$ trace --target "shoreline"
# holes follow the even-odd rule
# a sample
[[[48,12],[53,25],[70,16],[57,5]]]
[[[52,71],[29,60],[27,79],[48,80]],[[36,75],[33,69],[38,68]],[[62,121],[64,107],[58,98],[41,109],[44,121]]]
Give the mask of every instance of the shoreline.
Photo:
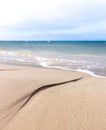
[[[82,41],[62,41],[50,41],[50,44],[48,44],[48,41],[26,41],[28,42],[22,41],[10,41],[2,42],[1,40],[0,45],[0,62],[7,62],[8,65],[9,61],[11,63],[20,65],[23,64],[29,66],[38,66],[42,67],[55,68],[67,70],[73,70],[77,71],[79,68],[81,72],[86,72],[94,76],[102,76],[106,77],[106,44],[102,41],[96,42],[98,41],[88,41],[90,42]]]
[[[44,68],[47,69],[45,68],[49,69],[53,69],[56,70],[54,69],[59,70],[72,71],[79,72],[90,75],[91,76],[99,78],[106,78],[106,76],[98,75],[93,72],[88,70],[78,69],[69,69],[64,67],[50,66],[37,65],[29,64],[25,64],[21,63],[23,64],[17,63],[12,63],[4,62],[0,62],[0,64],[5,65],[19,66],[22,67],[20,66],[31,67],[36,68],[36,67],[40,68]]]
[[[46,66],[48,67],[39,66],[45,68],[56,69],[70,71],[81,72],[87,74],[88,74],[94,77],[102,78],[106,78],[106,76],[104,76],[98,75],[93,72],[88,70],[78,69],[70,69],[62,67],[58,67]]]

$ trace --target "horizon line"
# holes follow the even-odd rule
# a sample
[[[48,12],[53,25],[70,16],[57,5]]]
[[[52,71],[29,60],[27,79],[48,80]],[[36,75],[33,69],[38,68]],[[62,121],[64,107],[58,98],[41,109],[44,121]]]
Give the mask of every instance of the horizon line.
[[[106,40],[0,40],[0,42],[66,42],[64,41],[69,42],[106,42]]]

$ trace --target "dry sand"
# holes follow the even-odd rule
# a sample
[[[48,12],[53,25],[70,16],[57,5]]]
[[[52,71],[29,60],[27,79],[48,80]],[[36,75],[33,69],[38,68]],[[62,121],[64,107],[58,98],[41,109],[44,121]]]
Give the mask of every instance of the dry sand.
[[[69,71],[61,70],[49,69],[20,66],[0,65],[0,130],[106,130],[106,78],[99,78],[88,75],[88,74]],[[65,82],[69,80],[71,82]],[[78,79],[80,80],[73,80]]]

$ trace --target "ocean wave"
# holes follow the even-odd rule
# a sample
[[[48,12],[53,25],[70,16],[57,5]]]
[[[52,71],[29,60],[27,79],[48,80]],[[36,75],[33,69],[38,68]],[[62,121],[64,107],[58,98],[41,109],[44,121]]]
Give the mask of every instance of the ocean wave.
[[[91,56],[81,55],[61,55],[61,56],[56,53],[53,56],[51,53],[47,55],[44,54],[46,53],[41,53],[35,52],[28,50],[11,50],[13,51],[5,50],[0,50],[0,61],[3,62],[15,63],[24,64],[39,65],[43,67],[55,68],[69,70],[73,70],[86,72],[91,74],[92,75],[102,75],[106,76],[106,62],[105,58],[98,56],[100,57],[94,56],[96,57],[89,55]],[[97,70],[100,70],[98,73]]]

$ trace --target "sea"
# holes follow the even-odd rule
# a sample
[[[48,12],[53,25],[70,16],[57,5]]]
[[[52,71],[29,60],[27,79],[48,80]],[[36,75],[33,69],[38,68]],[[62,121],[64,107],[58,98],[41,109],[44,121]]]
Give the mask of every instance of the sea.
[[[85,72],[96,76],[105,76],[106,78],[106,41],[0,41],[0,63],[7,63],[14,64],[27,65],[38,66],[50,68],[55,68],[67,70],[72,70]]]

